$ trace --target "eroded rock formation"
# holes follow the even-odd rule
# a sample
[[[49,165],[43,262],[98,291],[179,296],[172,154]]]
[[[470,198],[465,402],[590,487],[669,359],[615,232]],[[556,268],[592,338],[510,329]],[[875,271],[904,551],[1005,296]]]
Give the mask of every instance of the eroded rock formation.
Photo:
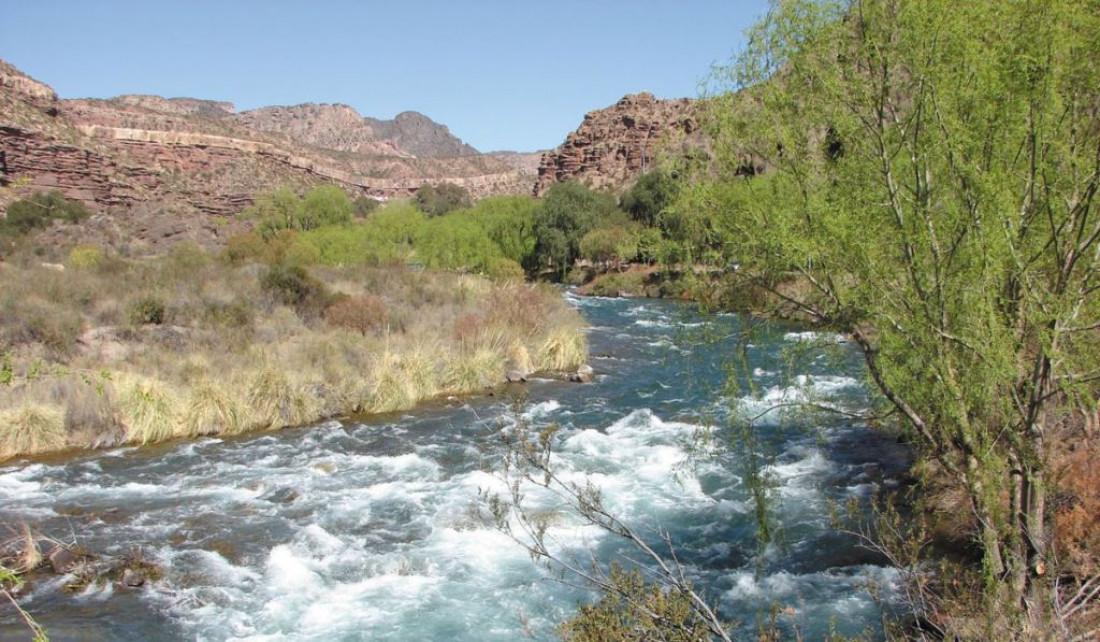
[[[589,112],[578,129],[570,134],[561,146],[542,155],[534,194],[541,195],[555,183],[570,180],[576,180],[595,189],[617,189],[654,165],[660,153],[689,142],[698,129],[695,102],[690,99],[660,100],[648,92],[626,96],[609,108]]]
[[[528,193],[534,177],[508,163],[480,154],[425,117],[409,112],[390,122],[365,119],[347,107],[329,105],[274,109],[305,115],[277,128],[269,118],[262,127],[252,111],[237,115],[230,103],[184,98],[130,95],[109,99],[60,100],[51,88],[0,60],[0,183],[22,185],[0,198],[0,212],[7,202],[35,190],[59,189],[69,197],[86,203],[98,214],[91,222],[116,236],[131,236],[154,243],[186,237],[213,244],[238,228],[232,221],[211,219],[234,214],[249,205],[254,194],[287,185],[301,192],[316,184],[334,183],[353,196],[364,195],[381,199],[408,196],[424,183],[456,183],[478,197],[506,193]],[[321,115],[316,123],[308,121],[313,110]],[[372,142],[369,132],[385,134]],[[422,158],[415,150],[437,155]]]

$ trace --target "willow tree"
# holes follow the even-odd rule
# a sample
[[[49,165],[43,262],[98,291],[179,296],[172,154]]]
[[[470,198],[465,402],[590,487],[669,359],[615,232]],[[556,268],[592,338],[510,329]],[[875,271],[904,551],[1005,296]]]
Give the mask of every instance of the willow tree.
[[[1020,615],[1035,615],[1050,560],[1047,497],[1051,440],[1086,413],[1095,413],[1100,375],[1100,222],[1096,197],[1100,171],[1100,4],[1082,1],[854,0],[847,2],[779,1],[752,32],[746,52],[723,75],[724,89],[705,102],[714,155],[704,183],[687,191],[684,210],[723,219],[731,255],[745,267],[740,274],[771,293],[771,312],[800,316],[852,336],[883,403],[942,473],[958,481],[973,513],[988,593],[1006,598]],[[747,159],[766,168],[762,175],[744,178]]]

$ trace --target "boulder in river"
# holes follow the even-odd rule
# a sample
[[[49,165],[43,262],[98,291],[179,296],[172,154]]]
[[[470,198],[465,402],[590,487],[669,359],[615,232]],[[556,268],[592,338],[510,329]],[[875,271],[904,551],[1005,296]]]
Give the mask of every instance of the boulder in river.
[[[593,369],[590,365],[585,364],[578,367],[577,371],[570,376],[570,381],[581,383],[588,383],[594,381],[595,378]]]

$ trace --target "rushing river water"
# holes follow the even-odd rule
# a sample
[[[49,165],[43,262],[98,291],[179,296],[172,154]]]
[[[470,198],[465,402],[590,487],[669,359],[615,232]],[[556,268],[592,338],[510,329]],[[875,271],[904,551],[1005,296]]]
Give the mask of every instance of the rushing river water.
[[[164,578],[135,592],[98,587],[74,595],[62,590],[63,578],[39,582],[24,604],[58,640],[478,640],[551,639],[556,625],[593,594],[549,579],[521,547],[486,525],[472,510],[480,489],[500,488],[491,468],[498,441],[492,434],[512,421],[513,411],[501,396],[428,405],[404,415],[328,422],[313,427],[225,440],[211,439],[139,450],[123,448],[55,463],[21,463],[0,468],[0,522],[13,527],[25,521],[38,531],[103,553],[124,554],[137,550],[164,567]],[[871,579],[888,587],[895,575],[847,537],[829,530],[828,505],[858,496],[898,475],[906,455],[891,439],[861,426],[831,421],[812,430],[791,430],[789,418],[773,412],[760,419],[759,448],[776,456],[769,466],[782,542],[759,550],[749,493],[741,480],[743,448],[730,447],[726,419],[732,408],[760,412],[770,403],[816,394],[829,403],[857,409],[865,402],[857,360],[816,358],[809,369],[784,377],[782,350],[805,345],[808,334],[773,327],[753,336],[747,353],[757,396],[741,403],[717,393],[741,328],[737,316],[698,316],[689,307],[665,301],[570,298],[588,318],[596,383],[530,382],[525,416],[536,426],[553,421],[565,427],[557,436],[555,465],[566,477],[588,476],[602,488],[606,506],[639,528],[655,525],[670,532],[692,577],[728,618],[743,622],[734,637],[754,640],[757,618],[774,604],[789,608],[806,639],[820,639],[831,627],[847,635],[880,630],[881,609],[859,585]],[[549,535],[560,550],[591,551],[608,560],[621,543],[567,519],[556,522]],[[685,449],[705,426],[715,426],[710,456],[688,460]],[[0,611],[0,640],[28,637],[21,622],[9,609]],[[698,341],[703,330],[715,340]]]

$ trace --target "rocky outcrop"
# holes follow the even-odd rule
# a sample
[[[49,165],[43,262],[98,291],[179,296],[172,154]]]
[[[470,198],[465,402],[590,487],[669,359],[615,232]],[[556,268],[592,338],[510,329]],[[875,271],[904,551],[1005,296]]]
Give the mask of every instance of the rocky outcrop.
[[[569,180],[576,180],[595,189],[617,189],[654,165],[661,152],[697,137],[698,124],[694,101],[689,99],[660,100],[648,93],[626,95],[610,108],[589,112],[580,127],[568,136],[561,146],[542,155],[535,190],[535,195],[543,195],[553,184]]]
[[[265,132],[276,132],[311,146],[361,154],[377,154],[424,158],[443,158],[478,155],[478,151],[451,134],[448,128],[419,113],[410,111],[404,112],[389,121],[363,117],[350,106],[341,104],[311,104],[266,107],[244,112],[233,117],[236,122],[255,130]]]
[[[99,229],[105,236],[158,243],[187,238],[214,245],[236,230],[235,223],[210,219],[235,214],[249,205],[254,194],[285,186],[301,191],[322,183],[337,184],[353,196],[364,195],[382,199],[409,196],[424,183],[455,183],[477,196],[529,192],[533,177],[497,159],[479,154],[423,158],[397,144],[466,153],[471,150],[442,127],[417,114],[403,114],[394,120],[388,139],[368,144],[366,131],[385,129],[344,106],[326,106],[318,122],[267,131],[235,113],[230,103],[192,99],[132,95],[109,99],[59,100],[53,90],[0,60],[0,185],[18,184],[21,188],[0,194],[0,215],[10,201],[35,190],[57,189],[91,207],[98,214],[83,227]]]

